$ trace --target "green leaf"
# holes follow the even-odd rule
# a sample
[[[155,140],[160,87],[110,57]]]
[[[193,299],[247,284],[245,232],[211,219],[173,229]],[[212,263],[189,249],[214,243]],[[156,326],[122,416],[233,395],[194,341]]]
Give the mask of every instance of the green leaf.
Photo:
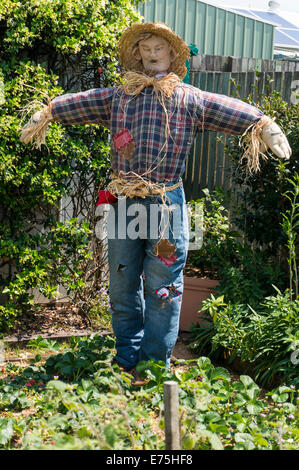
[[[211,360],[209,358],[205,357],[201,357],[197,360],[197,364],[200,369],[205,370],[209,369],[211,366]]]
[[[254,404],[247,404],[246,407],[249,413],[253,415],[256,415],[261,411],[262,407],[258,405]]]
[[[55,390],[60,392],[64,392],[69,386],[69,385],[59,380],[52,380],[47,383],[47,389],[50,389]]]
[[[219,438],[215,433],[210,432],[206,431],[206,433],[205,433],[209,440],[211,444],[212,449],[215,450],[223,450],[223,446],[220,439]]]
[[[116,435],[114,427],[112,423],[108,425],[107,425],[104,430],[104,434],[107,442],[111,448],[114,448],[114,446],[116,439]]]
[[[12,437],[14,433],[13,426],[13,422],[14,421],[3,418],[0,418],[0,444],[5,445],[9,442]]]
[[[182,448],[188,450],[192,450],[194,448],[195,444],[195,439],[193,437],[187,436],[183,438],[182,443]]]
[[[230,374],[227,370],[227,369],[220,367],[216,367],[215,369],[211,370],[208,371],[207,375],[210,379],[211,380],[225,380],[230,381]]]
[[[247,433],[236,433],[235,436],[235,440],[237,444],[243,444],[244,447],[243,448],[247,450],[250,450],[255,449],[255,445],[252,437],[251,434]]]

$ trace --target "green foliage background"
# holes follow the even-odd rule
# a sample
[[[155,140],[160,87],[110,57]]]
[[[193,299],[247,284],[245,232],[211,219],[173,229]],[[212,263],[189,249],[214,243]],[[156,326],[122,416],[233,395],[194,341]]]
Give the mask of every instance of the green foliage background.
[[[286,236],[282,227],[283,215],[290,207],[290,202],[285,196],[286,192],[293,188],[289,181],[299,170],[299,104],[289,104],[283,100],[279,92],[272,89],[271,81],[265,86],[269,90],[254,102],[250,94],[246,101],[262,110],[264,114],[274,119],[281,128],[287,137],[292,150],[291,160],[280,160],[269,150],[267,160],[261,160],[261,171],[250,176],[246,174],[245,163],[240,164],[242,150],[236,137],[231,139],[231,146],[227,149],[232,163],[232,177],[235,184],[235,203],[232,219],[233,223],[245,234],[246,239],[264,252],[267,256],[275,259],[277,263],[286,266]]]
[[[137,2],[125,0],[4,0],[0,3],[0,74],[4,84],[0,107],[0,270],[0,294],[2,302],[0,309],[0,332],[10,327],[14,316],[31,307],[32,299],[29,289],[36,288],[47,297],[54,296],[59,284],[64,286],[68,294],[85,304],[85,313],[90,307],[91,290],[88,298],[84,298],[84,287],[91,282],[94,298],[100,287],[100,283],[96,251],[101,249],[100,244],[96,244],[94,230],[96,222],[95,213],[98,189],[104,184],[109,170],[109,132],[100,126],[90,125],[66,127],[54,122],[50,127],[47,139],[47,146],[40,151],[19,143],[20,130],[23,124],[21,110],[34,99],[45,103],[46,96],[53,98],[60,94],[113,85],[118,78],[119,71],[116,47],[121,33],[127,26],[139,19],[134,7]],[[74,202],[71,216],[67,220],[59,219],[60,201],[63,196],[67,196]]]
[[[218,187],[211,195],[206,189],[204,199],[197,201],[203,204],[204,222],[203,248],[191,253],[189,259],[191,264],[210,276],[210,272],[218,279],[217,298],[211,297],[202,303],[201,309],[208,311],[208,321],[203,325],[193,325],[194,348],[198,354],[208,354],[211,359],[231,361],[236,368],[239,361],[250,370],[250,374],[264,386],[273,386],[274,381],[284,381],[289,384],[298,385],[298,364],[291,361],[291,357],[298,350],[299,324],[298,272],[299,210],[299,121],[298,104],[289,104],[282,99],[279,93],[268,86],[268,92],[260,96],[257,102],[253,102],[250,95],[247,100],[275,120],[287,136],[293,153],[290,160],[278,160],[269,152],[267,160],[261,162],[261,171],[249,176],[246,170],[246,160],[240,163],[243,150],[240,146],[239,137],[231,137],[227,149],[232,163],[233,190],[228,194]]]

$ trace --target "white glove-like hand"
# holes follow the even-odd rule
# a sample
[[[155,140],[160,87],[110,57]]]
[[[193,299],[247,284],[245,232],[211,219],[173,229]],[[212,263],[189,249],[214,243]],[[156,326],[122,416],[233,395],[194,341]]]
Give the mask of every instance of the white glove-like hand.
[[[261,133],[261,137],[266,146],[270,148],[276,156],[282,159],[289,159],[292,153],[290,146],[286,137],[278,125],[273,121],[264,126]]]
[[[53,119],[51,112],[51,108],[48,106],[44,106],[44,108],[34,113],[30,118],[26,125],[22,128],[21,132],[20,141],[26,144],[30,142],[37,141],[37,148],[40,148],[40,144],[45,143],[45,138],[47,130],[49,124]]]
[[[38,123],[39,123],[43,115],[43,110],[38,110],[40,111],[35,112],[30,118],[31,123],[37,124]]]
[[[38,110],[40,111],[35,112],[30,118],[26,125],[25,125],[23,129],[27,129],[27,128],[40,123],[43,117],[43,110]]]

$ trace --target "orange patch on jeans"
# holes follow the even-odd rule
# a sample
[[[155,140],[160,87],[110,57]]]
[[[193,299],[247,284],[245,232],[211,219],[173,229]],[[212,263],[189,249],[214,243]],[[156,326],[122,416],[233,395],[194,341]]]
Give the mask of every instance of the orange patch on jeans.
[[[167,239],[161,239],[160,241],[155,244],[154,251],[156,256],[159,256],[163,258],[171,258],[175,251],[176,251],[176,247]]]

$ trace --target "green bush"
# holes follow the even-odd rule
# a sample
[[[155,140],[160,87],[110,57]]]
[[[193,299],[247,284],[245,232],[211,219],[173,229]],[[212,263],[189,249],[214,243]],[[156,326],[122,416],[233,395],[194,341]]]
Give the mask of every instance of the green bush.
[[[199,250],[191,251],[188,257],[188,266],[197,268],[202,276],[206,275],[211,278],[219,279],[219,285],[217,289],[217,293],[224,296],[226,301],[246,303],[254,305],[266,296],[274,293],[273,284],[282,289],[288,287],[286,276],[281,271],[275,260],[271,259],[260,247],[254,247],[241,237],[240,233],[233,229],[229,214],[230,196],[220,188],[216,188],[211,195],[208,189],[204,189],[205,197],[191,203],[194,204],[201,204],[203,209],[203,241],[202,246]]]
[[[268,386],[275,380],[298,383],[298,374],[297,359],[292,361],[292,354],[297,354],[299,339],[299,309],[298,282],[296,258],[296,227],[298,226],[299,206],[297,199],[299,195],[299,175],[295,174],[293,178],[288,180],[291,188],[285,195],[290,203],[290,207],[283,215],[282,229],[286,236],[287,241],[289,272],[289,288],[284,288],[283,294],[276,286],[272,284],[272,292],[275,288],[276,295],[265,295],[265,286],[272,278],[269,274],[274,272],[272,267],[269,272],[265,261],[265,266],[255,266],[253,252],[249,250],[250,256],[244,259],[253,262],[246,265],[243,257],[243,265],[235,267],[231,266],[223,266],[220,271],[222,275],[218,291],[219,296],[215,299],[213,295],[203,303],[202,308],[210,313],[210,324],[208,328],[202,328],[198,325],[193,325],[192,330],[194,341],[193,347],[201,354],[208,352],[212,357],[221,358],[229,356],[233,360],[237,355],[243,362],[249,361],[255,379]],[[256,274],[255,278],[250,277],[252,273]],[[260,260],[265,256],[263,251]],[[263,275],[265,280],[263,285]]]
[[[32,297],[30,289],[36,288],[47,297],[54,297],[58,286],[62,285],[73,300],[79,302],[86,315],[101,286],[101,243],[96,239],[95,228],[97,221],[95,214],[98,189],[104,186],[109,172],[109,132],[100,126],[90,125],[65,127],[58,123],[52,123],[49,129],[46,146],[41,150],[33,149],[20,143],[19,138],[23,117],[21,111],[28,103],[34,101],[45,102],[45,94],[51,99],[60,94],[85,90],[89,88],[111,86],[120,76],[116,52],[117,41],[124,28],[139,18],[134,9],[134,2],[129,0],[108,1],[98,0],[58,0],[51,2],[47,0],[4,0],[0,7],[1,30],[0,73],[4,86],[0,93],[0,294],[5,294],[6,302],[1,306],[0,332],[12,326],[15,316],[31,307]],[[61,208],[61,199],[71,202],[71,207]]]
[[[280,160],[269,151],[267,160],[261,159],[261,171],[250,176],[246,171],[246,161],[240,164],[242,153],[238,138],[230,138],[230,144],[226,149],[232,163],[232,178],[234,189],[232,198],[235,202],[232,214],[232,223],[242,232],[249,243],[254,243],[255,248],[259,248],[264,251],[267,257],[273,259],[286,274],[288,269],[286,242],[287,237],[282,228],[283,215],[290,207],[290,202],[285,196],[286,192],[293,188],[290,181],[299,170],[299,109],[298,104],[289,104],[283,100],[277,91],[272,91],[269,85],[268,94],[262,95],[258,102],[253,102],[250,95],[246,101],[258,107],[268,116],[272,117],[282,129],[288,138],[292,151],[292,155],[289,161]]]
[[[298,198],[299,194],[298,151],[299,136],[298,105],[289,105],[282,101],[278,93],[274,92],[268,96],[264,96],[258,105],[267,115],[275,117],[287,135],[293,150],[292,160],[278,162],[271,158],[266,161],[262,161],[261,172],[251,176],[246,173],[246,162],[240,163],[241,152],[238,139],[233,138],[229,152],[233,163],[233,179],[235,183],[235,190],[230,196],[231,216],[229,220],[227,205],[224,197],[218,189],[212,197],[206,192],[207,201],[203,201],[207,214],[204,230],[203,249],[191,254],[190,259],[195,266],[216,268],[217,277],[220,281],[217,291],[218,298],[211,297],[203,303],[203,308],[208,310],[211,316],[210,328],[202,328],[198,325],[193,325],[194,346],[199,354],[208,354],[218,360],[229,356],[231,360],[238,356],[243,361],[248,362],[255,379],[270,387],[274,380],[298,383],[298,364],[291,362],[291,355],[298,350],[299,321],[297,252],[298,248],[299,209]],[[242,237],[231,229],[232,225],[242,233]]]
[[[279,159],[269,152],[267,160],[261,159],[261,171],[252,175],[248,175],[245,161],[241,162],[242,148],[239,137],[229,137],[229,145],[224,148],[231,159],[233,189],[229,193],[217,188],[211,196],[205,189],[205,197],[193,202],[202,203],[204,211],[204,222],[203,245],[201,249],[195,252],[191,252],[188,260],[190,264],[200,269],[201,273],[220,279],[226,279],[227,292],[240,281],[244,286],[243,291],[246,296],[246,283],[256,287],[249,292],[256,292],[256,297],[271,294],[271,285],[274,284],[281,289],[289,287],[289,252],[288,245],[290,241],[285,228],[285,216],[291,210],[292,202],[288,193],[294,191],[294,179],[299,172],[299,115],[298,104],[289,104],[282,99],[278,92],[270,90],[267,95],[261,95],[259,102],[253,102],[251,95],[245,100],[261,109],[265,114],[275,119],[287,136],[293,153],[289,161]],[[292,251],[298,250],[298,235],[299,225],[294,221],[293,231],[296,241]]]
[[[202,247],[198,250],[190,251],[188,257],[188,265],[198,268],[201,275],[207,275],[212,278],[219,278],[219,270],[224,266],[228,264],[235,264],[238,256],[237,241],[239,234],[231,228],[227,207],[226,207],[229,202],[229,194],[224,192],[223,188],[217,187],[211,195],[208,188],[203,189],[204,197],[190,202],[192,212],[195,214],[195,206],[199,205],[202,211]],[[191,226],[193,219],[191,218]]]
[[[278,291],[276,295],[266,297],[262,303],[254,309],[250,305],[242,304],[224,303],[223,297],[211,298],[203,302],[203,310],[207,310],[210,314],[210,328],[204,328],[194,325],[192,331],[194,340],[193,347],[201,354],[209,352],[210,357],[218,359],[225,357],[232,361],[237,357],[249,368],[250,373],[256,381],[262,385],[270,387],[277,382],[298,385],[298,377],[299,369],[296,358],[292,361],[292,355],[297,353],[299,342],[299,299],[290,301],[289,292],[282,293]]]

